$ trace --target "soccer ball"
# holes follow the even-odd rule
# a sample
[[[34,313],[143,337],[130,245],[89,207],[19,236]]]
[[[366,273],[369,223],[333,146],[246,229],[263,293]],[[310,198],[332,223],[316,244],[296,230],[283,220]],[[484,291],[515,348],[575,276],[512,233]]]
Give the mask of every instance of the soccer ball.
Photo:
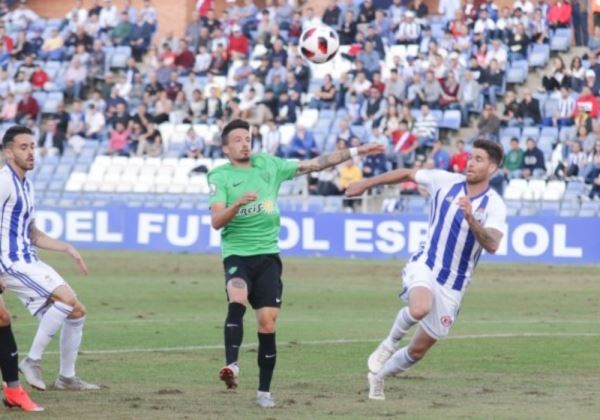
[[[308,27],[301,35],[299,45],[301,54],[308,60],[317,64],[321,64],[329,61],[334,57],[338,50],[339,46],[339,39],[336,31],[329,27],[324,25]]]

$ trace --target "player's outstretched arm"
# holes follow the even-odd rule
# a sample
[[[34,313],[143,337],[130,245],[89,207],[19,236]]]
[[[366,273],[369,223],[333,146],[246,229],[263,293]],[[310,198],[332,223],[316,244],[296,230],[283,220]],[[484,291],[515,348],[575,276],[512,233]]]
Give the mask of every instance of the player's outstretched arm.
[[[362,195],[367,190],[376,186],[394,184],[407,181],[415,181],[416,169],[399,169],[390,171],[374,177],[369,178],[356,182],[350,184],[345,193],[346,197],[354,197]]]
[[[68,243],[52,238],[36,227],[35,221],[32,221],[29,230],[29,236],[32,244],[37,247],[42,249],[59,252],[64,252],[70,255],[74,259],[82,274],[88,274],[88,269],[86,263],[75,247]]]
[[[226,204],[221,202],[217,202],[211,205],[211,224],[213,228],[218,230],[228,224],[235,216],[242,206],[256,200],[258,197],[256,193],[246,193],[238,200],[228,207],[226,207]]]
[[[477,221],[473,215],[471,203],[468,197],[461,197],[458,202],[458,206],[463,210],[465,219],[469,225],[469,227],[476,239],[485,250],[487,252],[493,254],[498,250],[503,234],[503,233],[493,227],[486,228]]]
[[[356,156],[364,156],[376,154],[380,154],[385,152],[385,146],[378,144],[366,144],[358,147],[336,151],[332,153],[323,155],[309,160],[303,160],[299,162],[296,176],[299,176],[307,174],[311,172],[317,172],[330,167],[335,166]]]

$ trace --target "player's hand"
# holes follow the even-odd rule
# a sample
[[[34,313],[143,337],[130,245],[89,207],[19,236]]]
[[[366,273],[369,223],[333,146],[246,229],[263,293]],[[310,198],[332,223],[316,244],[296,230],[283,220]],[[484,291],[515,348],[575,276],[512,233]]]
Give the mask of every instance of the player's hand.
[[[256,200],[257,200],[258,196],[256,193],[245,193],[241,198],[237,200],[235,204],[239,207],[243,206],[247,204]]]
[[[345,196],[348,197],[354,197],[361,196],[368,188],[368,186],[365,181],[357,181],[359,182],[354,182],[349,185],[345,192]]]
[[[471,201],[468,197],[464,196],[465,197],[460,197],[458,200],[458,207],[463,211],[465,219],[468,221],[473,217]]]
[[[69,245],[67,249],[67,253],[73,258],[78,266],[81,273],[81,274],[86,275],[88,274],[88,269],[86,264],[83,258],[76,249],[76,248],[71,245]]]
[[[370,143],[372,144],[367,144],[357,147],[357,151],[360,157],[364,156],[385,153],[386,149],[384,145],[380,144]]]

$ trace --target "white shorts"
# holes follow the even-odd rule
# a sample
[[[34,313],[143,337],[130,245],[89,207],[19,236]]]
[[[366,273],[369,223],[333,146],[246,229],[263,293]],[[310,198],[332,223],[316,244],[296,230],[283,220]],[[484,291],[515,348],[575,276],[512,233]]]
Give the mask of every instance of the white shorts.
[[[1,279],[6,285],[7,290],[15,294],[22,302],[32,315],[36,315],[47,306],[50,297],[53,291],[60,286],[67,284],[65,281],[53,268],[41,261],[36,261],[31,263],[19,262],[15,263],[1,275]]]
[[[436,280],[434,274],[428,266],[421,262],[415,261],[407,264],[404,268],[402,274],[404,290],[401,295],[402,299],[408,302],[408,297],[411,289],[418,287],[424,287],[431,290],[433,297],[431,312],[418,323],[432,338],[438,340],[448,335],[449,331],[455,320],[459,310],[461,299],[459,294],[442,286]]]

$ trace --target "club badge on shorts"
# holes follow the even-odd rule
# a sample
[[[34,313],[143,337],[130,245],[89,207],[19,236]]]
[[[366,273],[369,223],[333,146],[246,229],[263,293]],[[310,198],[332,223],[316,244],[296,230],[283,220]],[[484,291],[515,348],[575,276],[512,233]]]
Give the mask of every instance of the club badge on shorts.
[[[452,323],[452,318],[449,316],[442,316],[440,319],[441,324],[445,327],[450,327]]]

